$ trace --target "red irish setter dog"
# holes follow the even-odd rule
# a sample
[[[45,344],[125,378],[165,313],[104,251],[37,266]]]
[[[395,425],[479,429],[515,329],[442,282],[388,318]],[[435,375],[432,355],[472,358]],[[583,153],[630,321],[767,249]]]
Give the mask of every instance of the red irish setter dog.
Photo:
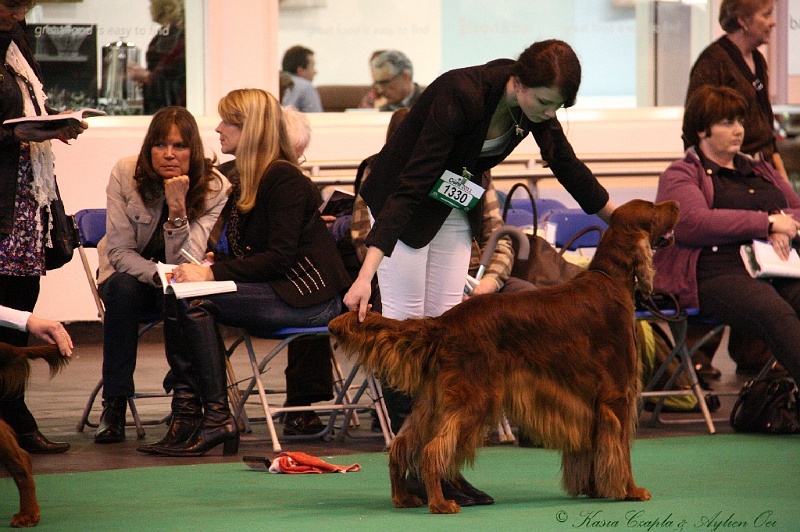
[[[10,474],[17,486],[20,498],[20,510],[12,519],[10,523],[12,527],[34,527],[40,521],[40,510],[36,494],[30,455],[19,446],[14,432],[9,425],[0,419],[0,463]],[[68,359],[60,354],[57,345],[49,345],[25,348],[16,347],[0,342],[0,397],[12,397],[20,394],[24,389],[30,373],[29,359],[42,358],[48,363],[52,377],[65,366]]]
[[[414,398],[413,409],[390,449],[390,474],[393,504],[397,507],[418,507],[425,503],[406,489],[406,472],[421,476],[426,488],[430,513],[459,513],[460,507],[442,495],[441,479],[448,479],[459,489],[470,487],[459,471],[465,463],[472,464],[488,427],[495,427],[503,413],[537,444],[562,451],[563,486],[569,495],[644,501],[651,497],[648,491],[634,484],[629,451],[636,424],[638,383],[634,330],[634,290],[637,286],[647,296],[652,290],[652,248],[671,242],[671,233],[680,211],[676,202],[653,203],[636,199],[616,208],[588,269],[566,284],[530,292],[475,296],[436,318],[392,320],[370,312],[362,324],[354,311],[333,319],[328,326],[335,345],[390,385]]]

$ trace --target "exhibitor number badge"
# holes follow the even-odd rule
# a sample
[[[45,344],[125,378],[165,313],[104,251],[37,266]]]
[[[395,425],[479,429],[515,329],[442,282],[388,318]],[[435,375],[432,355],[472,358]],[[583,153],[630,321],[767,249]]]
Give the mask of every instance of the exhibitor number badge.
[[[468,211],[475,207],[485,191],[485,189],[479,185],[472,182],[466,177],[459,176],[451,171],[446,170],[429,193],[428,196],[441,202],[450,207]]]

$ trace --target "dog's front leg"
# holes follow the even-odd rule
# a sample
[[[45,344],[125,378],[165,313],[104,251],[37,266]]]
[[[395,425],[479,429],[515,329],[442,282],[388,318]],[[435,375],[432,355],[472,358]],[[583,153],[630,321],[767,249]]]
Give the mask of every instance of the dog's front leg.
[[[28,527],[35,526],[40,521],[40,509],[37,499],[30,457],[17,443],[14,433],[7,424],[0,420],[0,462],[8,471],[17,486],[20,499],[20,511],[12,519],[10,523],[12,527]]]
[[[435,465],[440,462],[439,461],[441,455],[436,446],[437,442],[440,438],[434,438],[432,442],[427,445],[423,453],[422,476],[425,486],[428,498],[428,504],[430,513],[439,514],[450,514],[459,513],[461,508],[455,501],[446,499],[444,497],[442,489],[442,481],[445,472]]]

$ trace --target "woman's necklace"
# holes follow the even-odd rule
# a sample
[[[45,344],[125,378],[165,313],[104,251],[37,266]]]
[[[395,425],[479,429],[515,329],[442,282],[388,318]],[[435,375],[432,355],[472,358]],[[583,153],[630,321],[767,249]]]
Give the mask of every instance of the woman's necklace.
[[[508,109],[512,119],[514,126],[515,130],[515,134],[518,136],[524,136],[524,131],[519,125],[515,117],[514,116],[510,106],[509,105]]]

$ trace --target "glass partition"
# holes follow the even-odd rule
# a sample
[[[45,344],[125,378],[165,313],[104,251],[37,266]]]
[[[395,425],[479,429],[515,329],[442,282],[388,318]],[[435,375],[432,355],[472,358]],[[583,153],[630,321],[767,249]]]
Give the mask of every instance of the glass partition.
[[[50,105],[55,108],[99,107],[112,115],[150,114],[165,105],[187,105],[186,84],[186,61],[184,27],[184,0],[39,0],[26,17],[28,34],[35,57],[43,72]],[[203,3],[189,0],[187,8],[201,8]]]

